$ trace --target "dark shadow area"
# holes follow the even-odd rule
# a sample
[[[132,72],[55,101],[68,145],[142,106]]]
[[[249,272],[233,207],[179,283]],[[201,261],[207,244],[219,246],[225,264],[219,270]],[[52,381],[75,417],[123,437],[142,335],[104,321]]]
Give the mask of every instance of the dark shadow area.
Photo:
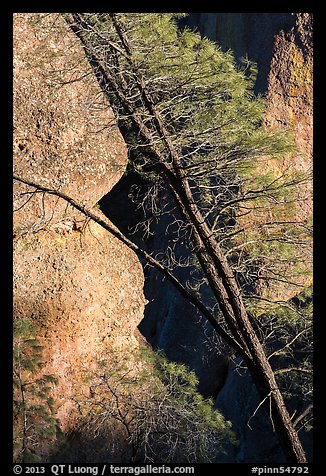
[[[273,51],[275,35],[282,30],[286,31],[295,25],[295,17],[290,13],[189,13],[189,16],[180,21],[180,27],[188,26],[191,29],[196,30],[202,35],[216,42],[221,47],[222,51],[232,50],[235,59],[238,65],[242,66],[241,58],[246,57],[257,64],[258,71],[254,90],[256,94],[266,94],[268,85],[268,78]]]
[[[68,435],[64,435],[58,440],[56,448],[52,452],[49,457],[48,463],[58,464],[65,463],[73,463],[77,464],[84,463],[120,463],[124,462],[128,463],[132,462],[130,449],[127,442],[122,436],[118,434],[114,437],[105,434],[91,435],[85,429],[82,431],[75,430]]]

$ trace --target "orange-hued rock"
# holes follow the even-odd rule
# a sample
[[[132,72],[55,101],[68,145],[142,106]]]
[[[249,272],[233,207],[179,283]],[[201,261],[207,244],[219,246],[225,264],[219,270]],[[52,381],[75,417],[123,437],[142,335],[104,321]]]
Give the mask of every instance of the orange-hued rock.
[[[14,14],[14,170],[15,174],[48,187],[58,189],[89,207],[95,205],[97,201],[111,189],[125,171],[127,160],[127,148],[116,126],[112,111],[100,88],[78,40],[70,30],[61,16],[53,14],[24,14]],[[36,194],[29,201],[30,195],[25,194],[30,188],[14,181],[14,227],[16,231],[38,228],[74,213],[71,207],[67,209],[66,203],[50,195]]]
[[[283,165],[284,169],[288,167],[305,172],[311,170],[313,149],[313,41],[312,34],[313,24],[312,13],[296,13],[295,18],[295,26],[286,32],[281,31],[276,35],[268,82],[267,107],[265,121],[267,127],[272,128],[281,126],[292,130],[296,144],[298,148],[298,153],[286,158]],[[312,197],[311,190],[312,182],[308,182],[302,189],[300,199],[297,204],[298,219],[304,219],[311,215],[312,209]]]
[[[70,414],[74,406],[72,398],[81,391],[87,371],[96,369],[97,360],[107,351],[126,350],[130,352],[139,345],[139,336],[137,327],[142,318],[145,301],[142,293],[143,277],[141,266],[134,253],[94,222],[88,222],[83,230],[77,231],[72,229],[42,230],[36,233],[23,235],[15,241],[14,252],[14,318],[31,318],[37,326],[39,332],[38,337],[43,347],[43,360],[47,363],[42,372],[58,376],[59,382],[53,390],[57,415],[61,421],[63,429],[67,430],[71,424]]]

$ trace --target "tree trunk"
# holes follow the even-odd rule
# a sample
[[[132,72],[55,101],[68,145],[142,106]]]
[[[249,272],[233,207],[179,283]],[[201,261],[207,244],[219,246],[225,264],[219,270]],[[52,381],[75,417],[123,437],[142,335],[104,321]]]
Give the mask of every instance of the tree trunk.
[[[214,252],[214,262],[218,262],[218,271],[212,267],[212,255],[202,250],[202,255],[198,257],[212,289],[218,300],[219,305],[225,320],[233,335],[245,351],[244,359],[248,367],[259,394],[263,401],[268,395],[271,403],[271,412],[270,416],[274,428],[281,442],[289,461],[295,463],[303,463],[307,462],[304,450],[290,417],[281,392],[277,384],[273,370],[268,360],[263,347],[258,338],[251,324],[235,279],[232,272],[223,255],[221,263]],[[195,231],[193,234],[196,238]]]
[[[287,409],[285,405],[283,397],[276,383],[274,374],[266,358],[259,361],[259,370],[253,366],[248,366],[255,385],[259,394],[262,399],[270,399],[269,409],[268,409],[273,427],[276,433],[289,463],[307,463],[306,455],[300,441],[297,433],[294,427]]]
[[[125,54],[130,64],[130,70],[155,127],[155,132],[165,145],[166,154],[159,152],[152,140],[152,132],[143,121],[137,111],[137,107],[127,97],[123,90],[123,82],[120,86],[116,78],[97,55],[91,44],[84,36],[82,32],[85,27],[82,17],[78,14],[73,15],[73,21],[66,19],[74,32],[80,39],[99,82],[104,91],[108,90],[115,95],[116,100],[128,115],[143,144],[147,145],[152,157],[153,166],[164,178],[176,201],[183,219],[192,229],[192,237],[196,254],[218,303],[225,321],[238,347],[242,349],[241,354],[245,360],[262,401],[270,398],[272,423],[290,462],[297,463],[306,463],[306,457],[297,433],[293,425],[271,367],[264,350],[250,321],[242,298],[240,290],[232,271],[210,228],[205,222],[195,201],[186,176],[180,165],[182,161],[176,152],[162,119],[149,92],[146,87],[146,83],[135,68],[131,46],[123,28],[115,14],[110,14],[114,26],[125,50]]]

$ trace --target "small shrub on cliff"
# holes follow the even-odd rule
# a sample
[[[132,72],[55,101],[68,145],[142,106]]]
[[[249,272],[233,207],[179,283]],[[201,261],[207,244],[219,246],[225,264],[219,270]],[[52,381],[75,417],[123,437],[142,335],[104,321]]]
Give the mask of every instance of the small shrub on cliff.
[[[53,400],[50,395],[51,385],[56,384],[58,379],[53,375],[41,373],[44,364],[42,358],[42,347],[35,336],[36,332],[30,320],[26,319],[19,319],[14,324],[13,377],[14,395],[13,410],[14,462],[36,462],[42,460],[42,452],[46,446],[55,440],[58,422],[54,415]]]

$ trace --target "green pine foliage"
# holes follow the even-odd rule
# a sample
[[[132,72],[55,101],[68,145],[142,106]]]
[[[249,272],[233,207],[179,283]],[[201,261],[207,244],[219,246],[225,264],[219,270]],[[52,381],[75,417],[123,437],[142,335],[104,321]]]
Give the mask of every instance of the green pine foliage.
[[[88,374],[87,381],[91,398],[83,394],[76,399],[81,415],[80,423],[78,427],[78,442],[83,441],[86,436],[92,440],[91,447],[97,449],[97,457],[100,461],[111,462],[150,462],[161,463],[212,462],[217,461],[220,454],[224,452],[227,444],[236,444],[231,425],[214,407],[212,400],[204,398],[198,391],[198,380],[194,372],[189,371],[185,365],[170,361],[160,352],[155,352],[146,348],[139,353],[128,355],[110,354],[110,358],[99,360],[97,370]],[[66,447],[64,457],[68,460],[73,454],[76,461],[81,458],[91,461],[94,456],[81,447],[79,442],[78,451]]]
[[[203,162],[203,153],[206,161],[212,160],[215,165],[218,160],[219,170],[236,164],[243,170],[252,157],[263,151],[270,154],[283,153],[289,146],[282,134],[276,134],[273,142],[260,127],[264,111],[264,100],[255,97],[252,91],[252,83],[245,74],[236,68],[232,54],[222,52],[216,44],[187,29],[180,31],[175,24],[173,14],[121,14],[120,18],[126,28],[132,45],[137,73],[142,74],[159,110],[166,123],[176,148],[184,156],[184,149],[188,147],[193,149],[184,160],[186,166],[194,166]],[[235,164],[229,163],[236,150]],[[201,146],[196,152],[196,146]],[[239,165],[239,155],[242,159]]]
[[[256,300],[250,302],[250,312],[258,314],[266,311],[266,303],[256,301],[261,292],[270,300],[278,300],[287,280],[288,296],[298,293],[307,283],[311,274],[311,228],[305,218],[298,218],[300,208],[308,197],[302,197],[302,190],[310,177],[293,169],[286,169],[282,166],[285,154],[297,153],[291,132],[283,129],[266,130],[263,125],[265,109],[265,98],[255,96],[253,89],[255,77],[253,64],[248,64],[242,69],[237,67],[231,52],[224,52],[213,42],[186,28],[180,30],[176,21],[185,14],[163,13],[117,14],[132,48],[132,65],[108,14],[84,14],[83,19],[93,27],[83,32],[84,37],[101,61],[114,77],[121,90],[137,111],[137,115],[152,134],[151,144],[142,143],[138,133],[133,127],[130,117],[107,85],[107,93],[115,109],[122,132],[129,147],[130,165],[150,185],[162,183],[161,171],[156,171],[151,156],[151,147],[160,152],[171,163],[165,142],[155,128],[137,83],[139,76],[151,97],[168,133],[171,142],[180,159],[179,167],[187,176],[196,203],[220,245],[236,275],[246,298],[252,292]],[[152,207],[147,203],[146,216],[162,213],[158,198],[153,197]]]
[[[154,363],[158,377],[169,391],[169,403],[174,410],[173,414],[169,417],[175,418],[178,426],[178,437],[183,443],[193,447],[195,462],[212,462],[217,459],[219,454],[225,452],[224,446],[226,442],[236,444],[235,438],[231,428],[231,423],[225,419],[221,413],[215,409],[213,399],[210,398],[206,399],[198,392],[198,386],[199,382],[196,374],[188,369],[185,365],[168,360],[162,352],[154,352]],[[196,432],[192,436],[191,428],[196,428]]]
[[[42,454],[47,444],[51,444],[55,440],[58,429],[58,421],[55,416],[54,402],[51,393],[52,386],[57,384],[57,378],[51,374],[42,374],[44,363],[42,359],[42,347],[39,343],[36,330],[31,320],[27,319],[19,319],[14,322],[13,373],[13,389],[14,399],[13,410],[14,462],[41,462]]]

